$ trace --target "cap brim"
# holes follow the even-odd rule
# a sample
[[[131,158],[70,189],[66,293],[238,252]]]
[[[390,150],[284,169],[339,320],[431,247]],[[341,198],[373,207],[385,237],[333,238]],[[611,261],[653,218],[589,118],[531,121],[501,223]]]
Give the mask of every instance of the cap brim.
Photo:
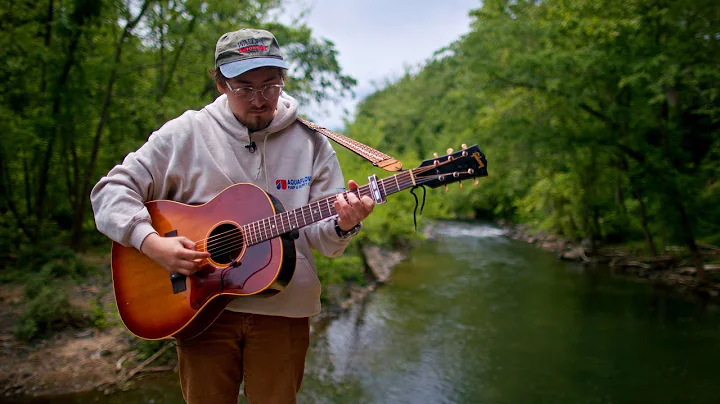
[[[221,65],[220,70],[224,77],[231,78],[236,77],[248,71],[263,67],[277,67],[285,69],[289,69],[287,63],[282,59],[262,57],[254,58],[236,61]]]

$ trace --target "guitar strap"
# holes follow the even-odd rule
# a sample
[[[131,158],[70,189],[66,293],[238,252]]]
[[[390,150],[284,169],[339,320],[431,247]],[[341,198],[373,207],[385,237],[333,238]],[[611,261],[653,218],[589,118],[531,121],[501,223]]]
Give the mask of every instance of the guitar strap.
[[[375,166],[391,172],[402,170],[402,162],[399,161],[369,146],[329,130],[316,124],[302,118],[298,117],[297,120],[308,128],[325,136],[369,161]]]

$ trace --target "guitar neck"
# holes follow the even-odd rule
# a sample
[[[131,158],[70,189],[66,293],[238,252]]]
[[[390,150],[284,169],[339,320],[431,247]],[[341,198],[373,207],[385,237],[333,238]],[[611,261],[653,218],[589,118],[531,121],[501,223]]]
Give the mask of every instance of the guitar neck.
[[[333,216],[337,214],[334,205],[336,194],[293,210],[287,211],[243,226],[242,230],[245,235],[245,243],[249,246],[257,244],[309,225]],[[417,183],[412,169],[381,180],[376,181],[383,200],[389,195],[414,186]],[[368,196],[372,198],[370,186],[366,185],[352,191],[347,191],[343,194],[352,193],[359,197]]]

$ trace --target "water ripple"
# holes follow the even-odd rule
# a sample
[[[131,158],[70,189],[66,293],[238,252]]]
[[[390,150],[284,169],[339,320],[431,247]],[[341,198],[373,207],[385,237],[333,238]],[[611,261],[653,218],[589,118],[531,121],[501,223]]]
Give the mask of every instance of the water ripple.
[[[500,238],[508,232],[504,229],[485,224],[481,224],[457,222],[437,222],[427,231],[432,239],[438,236],[451,237],[493,238]]]

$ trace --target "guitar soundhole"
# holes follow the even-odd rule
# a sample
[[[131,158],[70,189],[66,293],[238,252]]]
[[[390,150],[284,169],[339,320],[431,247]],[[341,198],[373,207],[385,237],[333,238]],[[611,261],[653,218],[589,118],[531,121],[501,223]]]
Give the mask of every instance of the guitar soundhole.
[[[211,259],[217,263],[222,264],[230,264],[241,255],[244,242],[242,231],[236,226],[228,223],[217,226],[210,234],[207,244],[207,250],[211,255]]]

